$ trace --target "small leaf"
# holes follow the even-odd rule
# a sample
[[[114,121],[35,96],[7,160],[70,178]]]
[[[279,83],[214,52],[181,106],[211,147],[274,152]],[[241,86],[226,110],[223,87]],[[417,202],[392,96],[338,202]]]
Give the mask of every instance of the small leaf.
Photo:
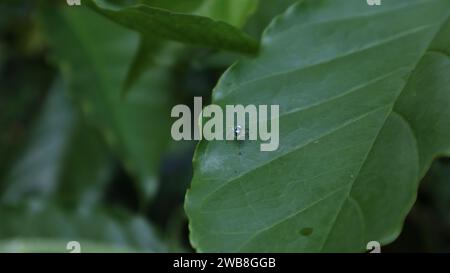
[[[124,8],[116,9],[111,9],[101,4],[101,1],[90,0],[85,3],[99,13],[124,26],[137,31],[145,36],[152,37],[157,37],[172,40],[184,43],[204,46],[252,54],[257,52],[258,48],[258,42],[240,30],[224,22],[216,21],[206,17],[173,12],[166,10],[152,7],[145,5],[136,5]]]
[[[213,19],[222,21],[238,27],[242,26],[256,6],[257,0],[176,0],[172,1],[160,0],[144,0],[139,2],[152,7],[165,9],[179,13],[190,13],[197,15],[209,17]],[[181,55],[190,49],[186,46],[184,47],[173,42],[162,39],[154,35],[142,35],[138,51],[133,60],[133,63],[128,73],[127,79],[124,86],[123,93],[126,94],[134,83],[147,69],[151,69],[157,66],[171,67],[179,59]]]

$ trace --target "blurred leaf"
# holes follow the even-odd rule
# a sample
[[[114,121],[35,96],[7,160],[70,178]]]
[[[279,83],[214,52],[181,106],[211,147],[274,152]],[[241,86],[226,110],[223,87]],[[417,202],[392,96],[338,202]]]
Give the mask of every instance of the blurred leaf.
[[[0,3],[0,21],[6,20],[0,23],[0,136],[0,180],[2,180],[21,150],[24,142],[25,137],[29,130],[30,124],[34,121],[36,109],[39,109],[53,79],[54,69],[46,64],[45,57],[42,53],[39,40],[39,28],[32,14],[33,1],[15,1],[11,0]]]
[[[107,155],[102,144],[94,131],[85,125],[71,103],[67,99],[62,81],[57,81],[52,88],[43,107],[42,113],[37,121],[28,141],[28,145],[24,152],[5,179],[1,199],[3,203],[13,204],[22,203],[26,200],[40,203],[57,197],[61,203],[73,207],[83,206],[88,207],[100,199],[101,190],[95,188],[101,187],[106,181],[106,174],[108,165]]]
[[[62,8],[58,10],[54,8],[48,7],[44,16],[54,50],[65,77],[70,84],[70,90],[81,106],[85,115],[100,129],[109,145],[120,157],[129,171],[137,176],[139,191],[142,195],[141,201],[145,203],[155,190],[160,157],[169,138],[169,131],[171,75],[171,71],[163,67],[155,67],[145,72],[133,86],[131,92],[125,99],[121,97],[121,93],[131,61],[137,50],[138,40],[137,34],[128,31],[86,8]]]
[[[209,0],[173,0],[169,1],[165,0],[140,0],[139,3],[154,7],[160,8],[176,12],[183,13],[190,13],[198,9],[204,2]],[[211,0],[214,1],[216,0]]]
[[[275,1],[267,0],[261,0],[259,5],[255,12],[250,16],[244,28],[244,29],[253,36],[259,38],[261,37],[263,31],[275,17],[282,13],[289,7],[295,3],[303,1],[304,0],[279,0]]]
[[[24,239],[18,238],[20,239],[15,239],[0,241],[0,253],[71,253],[71,247],[68,248],[68,240],[62,240],[42,239],[38,238]],[[117,247],[105,244],[92,243],[85,240],[81,248],[81,253],[123,253],[136,252],[136,250],[122,247]]]
[[[225,22],[236,27],[242,27],[250,15],[255,11],[259,1],[257,0],[174,0],[170,1],[164,0],[141,0],[140,3],[153,7],[160,8],[180,13],[190,13],[194,15],[203,16],[219,21]]]
[[[213,142],[201,141],[194,156],[194,177],[184,206],[190,219],[191,242],[198,251],[251,252],[344,252],[364,251],[367,243],[373,240],[386,244],[393,241],[399,234],[404,220],[415,199],[419,182],[435,157],[445,152],[450,146],[450,61],[449,57],[450,39],[450,2],[446,0],[410,0],[385,2],[375,10],[360,0],[326,0],[322,1],[304,1],[273,21],[264,33],[260,55],[254,59],[241,61],[226,71],[213,93],[213,103],[221,105],[280,105],[280,147],[274,152],[260,152],[260,141],[241,143],[218,141]],[[226,128],[227,133],[234,128]]]
[[[166,250],[152,227],[141,217],[126,215],[122,213],[118,215],[97,210],[89,212],[77,213],[47,207],[45,210],[33,210],[7,207],[0,210],[2,221],[0,228],[0,251],[8,252],[27,251],[45,251],[68,252],[65,245],[70,241],[76,241],[80,243],[82,252],[102,252],[131,251],[158,252]]]
[[[245,23],[244,26],[244,30],[254,37],[259,39],[261,36],[263,31],[274,18],[288,8],[289,6],[303,0],[281,0],[275,1],[265,0],[261,0],[257,6],[256,10],[248,14],[242,18]],[[211,68],[221,68],[225,69],[231,65],[242,57],[238,54],[231,52],[218,51],[220,52],[213,52],[205,57],[198,60],[194,58],[193,62],[196,67]],[[207,2],[212,4],[213,1]]]
[[[293,4],[303,0],[279,0],[275,1],[267,0],[263,0],[256,2],[260,5],[253,4],[256,6],[251,8],[256,10],[246,13],[244,13],[242,19],[245,24],[239,24],[239,26],[244,25],[244,30],[252,36],[259,39],[261,36],[263,31],[274,18]],[[243,57],[238,54],[233,52],[219,51],[217,52],[213,52],[202,58],[193,59],[192,62],[196,67],[203,68],[225,69]],[[215,1],[208,1],[209,5]],[[223,2],[220,0],[216,2]],[[211,16],[212,15],[204,15],[206,16]]]
[[[212,18],[214,20],[226,22],[232,25],[240,28],[244,25],[250,15],[255,11],[258,4],[258,0],[204,0],[202,5],[196,10],[195,14]]]
[[[141,0],[140,3],[153,7],[166,9],[178,13],[191,13],[195,15],[210,17],[216,20],[221,20],[225,22],[236,26],[241,27],[256,6],[258,0],[176,0],[172,1],[160,0]],[[150,69],[154,66],[164,66],[169,67],[175,64],[181,57],[185,53],[189,51],[189,49],[178,44],[172,43],[152,35],[142,35],[138,52],[135,57],[127,77],[123,92],[127,92],[133,84],[141,75],[145,70]]]
[[[35,118],[35,111],[41,106],[43,98],[48,90],[48,81],[51,81],[52,71],[48,71],[37,64],[31,64],[26,61],[8,59],[0,73],[0,129],[0,180],[2,180],[21,150],[29,130]]]
[[[108,5],[102,5],[102,1],[89,0],[85,3],[99,13],[124,26],[137,31],[145,36],[163,38],[185,43],[235,51],[245,53],[255,53],[258,49],[258,43],[249,36],[240,30],[224,22],[219,21],[215,21],[207,17],[178,13],[145,5],[134,5],[129,7],[116,9],[110,9]]]
[[[133,62],[127,74],[126,80],[123,88],[122,93],[125,94],[132,89],[133,85],[141,78],[144,73],[153,73],[150,71],[163,71],[165,70],[170,71],[175,64],[183,48],[181,45],[155,38],[141,37],[138,50],[133,59]]]

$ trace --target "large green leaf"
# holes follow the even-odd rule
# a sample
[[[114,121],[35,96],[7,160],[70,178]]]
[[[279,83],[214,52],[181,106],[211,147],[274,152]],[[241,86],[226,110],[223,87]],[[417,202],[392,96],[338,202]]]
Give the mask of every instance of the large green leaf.
[[[65,7],[58,9],[51,7],[47,7],[43,17],[58,61],[70,86],[71,94],[76,98],[88,119],[99,128],[110,146],[122,160],[129,171],[138,178],[140,190],[143,194],[142,201],[146,200],[155,190],[160,157],[165,148],[168,139],[170,111],[171,71],[164,65],[155,66],[147,70],[131,88],[131,94],[124,99],[121,95],[127,73],[134,55],[136,54],[139,40],[138,35],[119,26],[86,8],[69,8]]]
[[[249,36],[237,28],[221,21],[215,21],[207,17],[174,12],[158,8],[151,7],[147,5],[135,5],[123,8],[112,8],[101,1],[90,0],[85,3],[96,11],[115,21],[124,26],[137,31],[145,36],[163,38],[185,43],[235,51],[246,53],[255,53],[258,48],[258,43]]]
[[[265,251],[298,252],[363,251],[368,241],[377,240],[384,244],[391,242],[398,236],[404,219],[415,200],[418,182],[436,156],[448,153],[450,146],[450,38],[450,2],[446,0],[420,0],[386,1],[380,6],[372,7],[360,0],[322,0],[303,2],[290,8],[284,15],[275,19],[265,31],[259,56],[251,60],[244,60],[231,67],[224,75],[213,92],[213,102],[223,106],[227,104],[280,104],[280,147],[275,152],[260,152],[259,142],[200,142],[194,158],[194,177],[186,198],[185,208],[190,220],[191,242],[198,251]]]

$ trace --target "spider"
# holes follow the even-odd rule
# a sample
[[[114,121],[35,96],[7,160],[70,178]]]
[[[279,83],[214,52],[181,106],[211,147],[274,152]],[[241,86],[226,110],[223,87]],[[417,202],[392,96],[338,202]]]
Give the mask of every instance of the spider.
[[[234,129],[233,131],[235,139],[236,140],[245,140],[246,135],[248,135],[248,129],[243,130],[241,126],[239,125],[237,125]]]

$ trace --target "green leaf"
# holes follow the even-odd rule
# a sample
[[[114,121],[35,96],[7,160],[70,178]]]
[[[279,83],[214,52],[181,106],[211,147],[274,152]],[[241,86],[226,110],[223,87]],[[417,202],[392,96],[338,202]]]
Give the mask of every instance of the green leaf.
[[[436,156],[447,154],[450,147],[450,63],[449,55],[450,41],[450,2],[446,0],[420,0],[386,1],[380,6],[372,7],[360,0],[325,0],[321,1],[305,1],[292,7],[282,16],[275,19],[265,32],[259,56],[251,60],[244,60],[231,67],[223,76],[213,93],[213,103],[223,106],[229,104],[280,105],[280,148],[273,152],[260,152],[259,142],[246,141],[240,145],[234,142],[200,142],[194,158],[194,177],[186,198],[185,208],[190,220],[190,241],[198,251],[253,252],[305,252],[364,251],[367,243],[373,240],[386,244],[393,241],[399,234],[403,222],[415,199],[419,181]]]
[[[165,9],[179,13],[191,13],[196,15],[209,17],[213,19],[222,21],[238,27],[242,26],[248,17],[253,11],[257,4],[257,0],[176,0],[172,1],[160,0],[143,0],[138,2],[153,7]],[[154,35],[142,35],[138,52],[134,58],[133,63],[128,74],[124,89],[124,94],[128,91],[135,81],[140,77],[143,72],[155,66],[161,66],[169,67],[174,65],[183,55],[187,55],[190,48],[180,45],[175,42],[168,41],[160,38]]]
[[[158,252],[166,250],[156,233],[147,221],[143,218],[122,213],[112,213],[97,209],[86,212],[73,212],[56,209],[49,206],[41,210],[8,207],[0,209],[2,217],[2,224],[0,228],[0,252],[69,252],[66,248],[67,242],[76,241],[80,243],[82,252]]]
[[[141,37],[138,50],[133,59],[133,61],[127,74],[126,80],[121,94],[127,94],[127,92],[131,90],[134,84],[139,81],[143,74],[149,71],[161,71],[163,74],[165,69],[169,73],[173,68],[183,50],[182,46],[173,42],[160,39],[145,37]]]
[[[89,208],[101,199],[101,190],[104,186],[109,172],[109,165],[108,155],[103,144],[98,137],[97,132],[85,124],[79,112],[74,109],[74,105],[68,100],[62,80],[57,80],[51,89],[38,119],[29,138],[26,148],[20,158],[13,166],[3,182],[1,198],[2,203],[13,204],[28,202],[39,204],[58,199],[60,204],[72,208]]]
[[[245,23],[247,19],[255,10],[258,5],[258,0],[205,0],[201,6],[196,10],[196,14],[212,18],[215,20],[220,21],[226,22],[234,26],[238,27],[242,27]]]
[[[142,4],[152,7],[154,7],[172,11],[183,13],[189,13],[197,9],[203,4],[205,3],[205,0],[174,0],[170,1],[164,0],[140,0],[139,3]]]
[[[280,0],[276,1],[259,1],[260,4],[258,5],[256,10],[250,14],[245,23],[243,29],[253,37],[257,37],[259,40],[264,29],[270,22],[273,18],[281,13],[294,3],[298,2],[300,0]],[[196,67],[201,67],[216,68],[225,69],[230,66],[242,57],[235,53],[222,51],[215,53],[207,58],[195,63]]]
[[[162,0],[141,0],[139,3],[152,7],[171,11],[172,12],[184,14],[190,14],[210,18],[217,21],[221,21],[236,27],[241,28],[256,9],[258,5],[259,0],[174,0],[170,1]]]
[[[99,13],[124,26],[137,31],[145,36],[163,38],[189,44],[199,45],[216,48],[245,53],[255,53],[258,49],[258,43],[249,36],[240,30],[224,22],[216,21],[206,17],[173,12],[166,10],[152,7],[145,5],[135,5],[125,8],[113,9],[99,1],[90,0],[85,3]]]
[[[138,187],[142,195],[141,199],[143,207],[155,191],[160,158],[165,148],[169,135],[170,104],[171,99],[169,91],[172,87],[170,70],[159,66],[147,70],[131,88],[131,94],[124,99],[121,94],[131,62],[137,50],[139,38],[137,34],[128,31],[88,9],[82,7],[73,9],[64,7],[59,10],[48,6],[43,17],[48,30],[50,39],[58,61],[70,86],[71,93],[78,102],[87,118],[99,129],[109,145],[124,163],[127,168],[139,181]]]
[[[272,21],[274,17],[285,11],[289,6],[303,0],[284,0],[272,1],[262,0],[259,5],[255,12],[249,17],[247,22],[244,28],[244,30],[250,34],[254,37],[260,38],[263,31],[266,26]]]
[[[237,27],[242,27],[247,19],[255,10],[258,4],[258,0],[173,0],[169,1],[165,0],[141,0],[140,3],[153,7],[156,7],[181,13],[191,13],[196,15],[208,17],[218,21],[222,21]]]

